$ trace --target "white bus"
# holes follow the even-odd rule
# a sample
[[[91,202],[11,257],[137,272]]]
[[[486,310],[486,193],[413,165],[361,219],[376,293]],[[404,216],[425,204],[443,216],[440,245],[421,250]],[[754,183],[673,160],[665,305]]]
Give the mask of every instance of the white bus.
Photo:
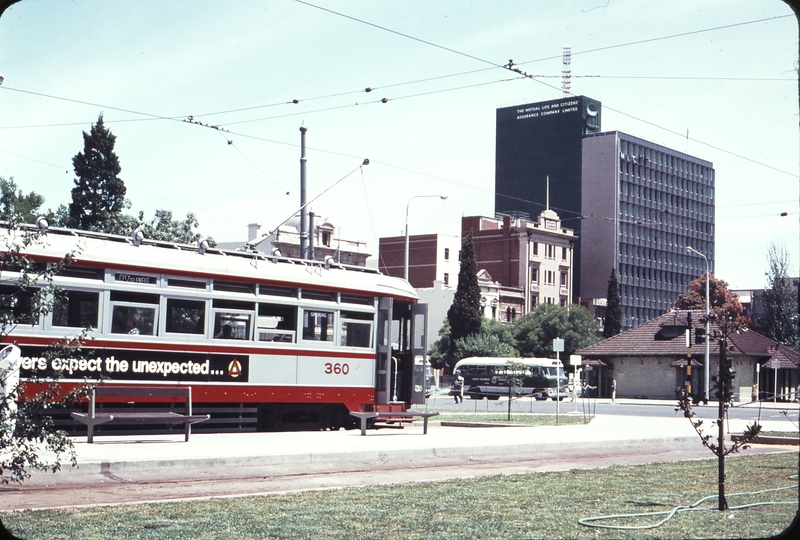
[[[512,373],[519,377],[521,383],[517,388],[516,395],[529,395],[539,399],[556,399],[561,400],[569,394],[567,385],[568,381],[561,364],[557,359],[543,358],[510,358],[488,357],[471,357],[460,360],[455,366],[454,371],[459,371],[464,379],[464,394],[473,399],[497,399],[501,396],[509,396],[509,377]],[[522,367],[512,372],[512,363]]]

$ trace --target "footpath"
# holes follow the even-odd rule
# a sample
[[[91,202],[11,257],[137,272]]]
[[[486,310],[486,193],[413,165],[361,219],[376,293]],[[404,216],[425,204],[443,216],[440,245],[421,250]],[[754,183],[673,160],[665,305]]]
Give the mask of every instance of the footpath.
[[[302,484],[302,479],[316,475],[340,475],[344,473],[372,473],[367,483],[392,482],[391,471],[407,471],[400,482],[458,477],[459,469],[482,467],[490,472],[503,463],[512,467],[526,462],[528,471],[630,464],[625,455],[651,456],[639,462],[708,458],[713,455],[703,447],[689,421],[682,417],[610,415],[597,415],[588,424],[524,427],[449,427],[432,418],[426,435],[420,421],[406,427],[369,430],[364,437],[359,430],[313,432],[193,434],[187,443],[182,435],[96,436],[93,444],[87,444],[85,436],[74,439],[79,465],[76,469],[67,463],[59,473],[36,473],[21,486],[0,486],[0,494],[6,510],[124,501],[124,497],[91,497],[89,492],[114,485],[131,488],[151,484],[161,484],[161,496],[133,498],[129,500],[152,500],[196,497],[197,493],[175,488],[182,483],[204,483],[207,496],[237,495],[236,482],[283,478],[286,492]],[[797,405],[793,405],[793,421],[776,414],[761,414],[764,431],[796,431]],[[727,429],[733,434],[741,433],[750,420],[731,420]],[[760,452],[797,451],[797,447],[756,445]],[[309,489],[338,485],[332,481],[322,481]],[[237,493],[265,491],[251,486]],[[59,505],[51,500],[60,496]],[[575,416],[565,411],[562,416]]]

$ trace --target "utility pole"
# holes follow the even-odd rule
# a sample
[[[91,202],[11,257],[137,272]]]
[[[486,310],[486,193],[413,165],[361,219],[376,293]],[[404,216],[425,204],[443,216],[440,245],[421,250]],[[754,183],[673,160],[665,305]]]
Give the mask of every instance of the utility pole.
[[[307,246],[308,238],[307,221],[306,198],[306,164],[307,160],[305,152],[305,140],[307,128],[300,126],[301,140],[300,176],[300,202],[301,206],[300,221],[300,258],[303,259],[307,258]]]

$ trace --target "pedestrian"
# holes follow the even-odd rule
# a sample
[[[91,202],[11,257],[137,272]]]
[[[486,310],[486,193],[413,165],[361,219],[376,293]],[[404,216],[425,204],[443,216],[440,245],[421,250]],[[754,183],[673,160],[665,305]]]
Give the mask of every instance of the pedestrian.
[[[455,372],[456,377],[453,384],[453,395],[456,403],[463,403],[463,399],[464,379],[459,370]]]

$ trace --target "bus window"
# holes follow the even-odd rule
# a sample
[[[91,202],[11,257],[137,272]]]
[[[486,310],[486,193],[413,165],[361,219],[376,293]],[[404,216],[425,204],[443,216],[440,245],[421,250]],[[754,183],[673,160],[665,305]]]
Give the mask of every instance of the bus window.
[[[158,295],[131,293],[119,291],[112,291],[110,297],[112,309],[112,333],[138,335],[155,335],[156,321],[159,299]]]
[[[344,310],[341,314],[341,328],[340,343],[343,346],[360,347],[372,348],[372,323],[374,319],[374,315],[370,313],[350,312]]]
[[[295,342],[297,307],[261,303],[258,306],[257,329],[257,340],[290,343]]]
[[[303,315],[303,339],[306,340],[316,341],[333,342],[334,320],[334,312],[315,310],[304,310]]]
[[[98,328],[99,301],[99,293],[70,290],[65,290],[55,296],[54,301],[52,317],[52,326],[58,326],[80,328]]]
[[[251,314],[242,313],[224,312],[220,311],[215,313],[214,338],[227,339],[246,340],[250,339]]]
[[[201,301],[167,298],[167,311],[166,332],[171,333],[197,334],[201,335],[205,333],[205,302]]]

